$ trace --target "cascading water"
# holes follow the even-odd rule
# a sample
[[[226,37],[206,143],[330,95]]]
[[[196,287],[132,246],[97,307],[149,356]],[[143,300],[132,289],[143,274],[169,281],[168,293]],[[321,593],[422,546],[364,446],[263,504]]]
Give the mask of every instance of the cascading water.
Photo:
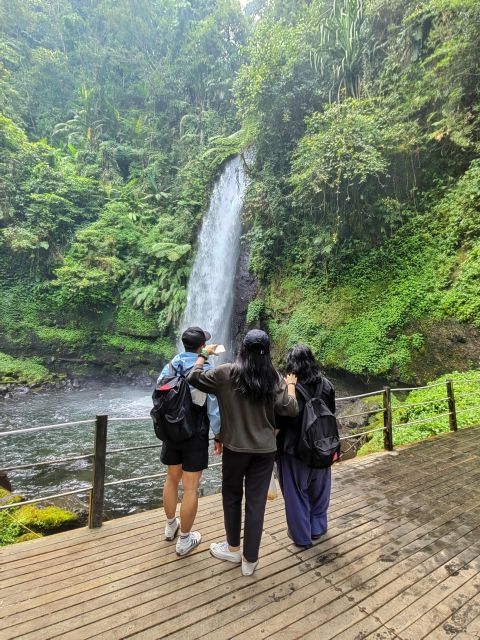
[[[241,211],[248,180],[243,160],[239,155],[228,162],[214,186],[208,211],[204,218],[198,240],[198,249],[188,285],[187,303],[180,327],[180,334],[188,326],[199,326],[211,333],[213,342],[225,344],[227,351],[231,350],[231,319],[233,303],[233,288],[240,248],[241,226]]]

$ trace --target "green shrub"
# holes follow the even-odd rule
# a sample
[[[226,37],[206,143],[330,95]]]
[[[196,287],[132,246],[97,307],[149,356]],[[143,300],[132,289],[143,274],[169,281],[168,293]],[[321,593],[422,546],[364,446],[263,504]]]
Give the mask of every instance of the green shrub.
[[[147,315],[142,309],[136,308],[126,303],[121,303],[117,310],[115,321],[115,328],[118,333],[130,336],[147,337],[156,337],[159,335],[158,322],[156,316],[152,314]]]
[[[249,303],[246,316],[246,323],[251,324],[260,320],[264,310],[265,305],[265,301],[260,298],[256,298]]]

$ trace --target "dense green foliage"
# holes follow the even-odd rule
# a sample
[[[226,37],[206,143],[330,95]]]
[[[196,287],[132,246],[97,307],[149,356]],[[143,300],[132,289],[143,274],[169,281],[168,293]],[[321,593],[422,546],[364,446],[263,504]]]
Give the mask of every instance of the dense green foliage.
[[[171,336],[183,308],[196,231],[209,196],[210,185],[221,163],[247,143],[246,133],[233,134],[240,129],[231,90],[247,31],[247,22],[236,0],[181,2],[170,0],[109,0],[84,4],[81,0],[6,2],[0,5],[0,193],[0,291],[7,304],[0,312],[2,348],[22,353],[33,349],[45,356],[57,347],[88,356],[93,352],[102,359],[115,360],[109,349],[151,355],[153,363],[171,353],[172,341],[155,342],[159,336]]]
[[[423,380],[455,368],[477,366],[480,353],[480,132],[479,87],[480,3],[470,0],[253,0],[243,12],[238,0],[58,0],[3,0],[0,13],[0,349],[14,355],[33,354],[126,368],[130,363],[149,368],[172,351],[175,328],[186,302],[186,289],[199,226],[215,176],[225,159],[255,142],[257,155],[245,208],[245,224],[251,251],[251,268],[261,284],[258,299],[249,304],[248,323],[264,323],[274,335],[278,356],[292,342],[308,341],[324,363],[357,373]],[[459,336],[453,347],[447,333]]]
[[[241,114],[256,130],[258,157],[255,179],[247,203],[252,268],[264,284],[265,307],[263,317],[275,339],[279,358],[287,347],[299,340],[310,343],[325,365],[341,367],[355,373],[423,380],[450,368],[476,366],[480,353],[480,307],[479,250],[480,242],[479,87],[480,4],[471,0],[433,0],[420,4],[404,0],[381,1],[343,0],[332,4],[324,0],[266,3],[248,46],[249,61],[241,68],[236,87]],[[458,336],[458,344],[451,344],[452,333]],[[443,354],[432,355],[432,344]]]

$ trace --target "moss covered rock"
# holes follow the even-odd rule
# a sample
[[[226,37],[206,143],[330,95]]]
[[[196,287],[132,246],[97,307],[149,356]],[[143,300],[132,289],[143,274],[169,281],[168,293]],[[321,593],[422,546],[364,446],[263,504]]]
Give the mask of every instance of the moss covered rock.
[[[38,538],[48,534],[55,533],[75,526],[79,523],[78,514],[53,506],[19,505],[8,510],[0,512],[0,547],[10,544]],[[0,489],[0,504],[13,504],[25,500],[20,496],[14,495],[5,489]]]

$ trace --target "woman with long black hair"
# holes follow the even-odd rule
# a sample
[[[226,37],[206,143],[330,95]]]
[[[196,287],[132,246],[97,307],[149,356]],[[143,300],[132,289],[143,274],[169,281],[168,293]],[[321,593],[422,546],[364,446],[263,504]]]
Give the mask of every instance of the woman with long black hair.
[[[327,530],[327,512],[330,498],[331,482],[331,468],[314,469],[308,466],[296,454],[301,431],[302,417],[307,397],[320,397],[331,412],[335,414],[335,391],[329,380],[321,374],[320,366],[309,347],[300,344],[290,349],[287,354],[285,368],[287,374],[294,374],[298,380],[296,391],[300,414],[293,418],[277,417],[277,425],[280,429],[277,440],[278,449],[277,464],[280,485],[284,499],[289,538],[290,537],[297,547],[306,548],[312,547],[312,541],[321,537]]]
[[[222,474],[222,493],[226,541],[212,544],[210,548],[212,555],[220,559],[242,564],[242,575],[252,575],[257,565],[264,518],[266,500],[274,463],[276,449],[275,426],[275,414],[293,417],[299,412],[295,394],[296,377],[292,373],[284,381],[273,366],[270,355],[270,339],[264,331],[252,330],[245,337],[235,363],[221,365],[214,369],[204,370],[204,362],[215,349],[215,345],[209,345],[199,357],[188,378],[190,384],[207,393],[213,393],[218,397],[221,419],[220,437],[215,438],[215,449],[218,454],[223,449]],[[243,545],[243,557],[240,549],[241,517],[244,482],[245,486],[245,515]]]

